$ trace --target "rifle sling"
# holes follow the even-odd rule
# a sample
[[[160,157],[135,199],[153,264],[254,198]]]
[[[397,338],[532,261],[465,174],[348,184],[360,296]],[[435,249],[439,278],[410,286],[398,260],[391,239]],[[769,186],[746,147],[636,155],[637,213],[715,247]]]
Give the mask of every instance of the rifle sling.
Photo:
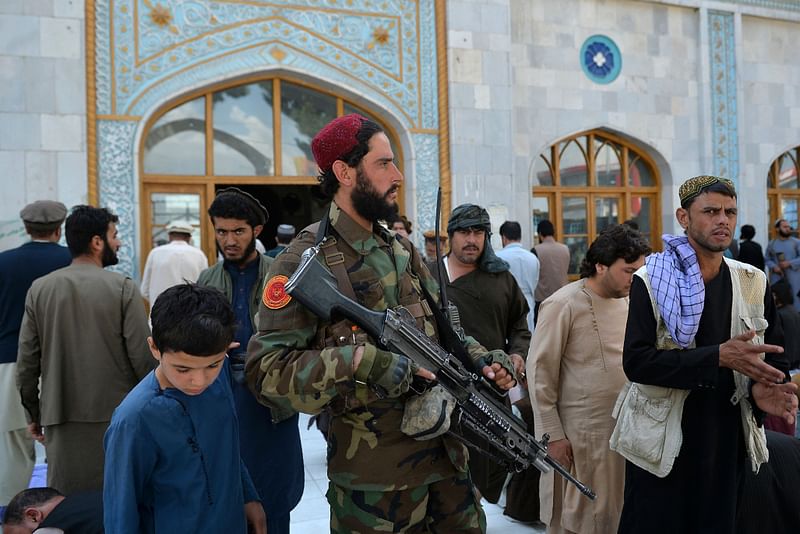
[[[326,215],[320,222],[317,230],[316,243],[320,248],[324,255],[326,264],[329,268],[336,279],[339,290],[350,299],[357,302],[352,284],[350,281],[344,262],[344,255],[338,250],[336,237],[329,235],[331,229],[329,217]]]
[[[424,296],[429,305],[436,322],[439,332],[440,342],[442,346],[458,358],[465,368],[474,372],[479,372],[478,366],[474,362],[465,348],[459,337],[453,329],[450,323],[436,304],[428,290],[425,288],[424,284],[420,284]]]

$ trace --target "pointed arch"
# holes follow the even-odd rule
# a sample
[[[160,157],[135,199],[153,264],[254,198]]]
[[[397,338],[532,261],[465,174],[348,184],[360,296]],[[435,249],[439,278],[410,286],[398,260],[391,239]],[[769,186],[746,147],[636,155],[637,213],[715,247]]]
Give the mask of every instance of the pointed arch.
[[[577,278],[583,257],[590,244],[605,227],[631,220],[635,222],[653,247],[658,247],[662,221],[660,215],[662,181],[658,163],[650,154],[625,136],[600,128],[576,133],[557,140],[533,159],[529,171],[529,181],[532,185],[533,205],[532,223],[534,234],[539,221],[549,218],[555,227],[557,240],[567,244],[571,253],[569,273],[572,278]]]

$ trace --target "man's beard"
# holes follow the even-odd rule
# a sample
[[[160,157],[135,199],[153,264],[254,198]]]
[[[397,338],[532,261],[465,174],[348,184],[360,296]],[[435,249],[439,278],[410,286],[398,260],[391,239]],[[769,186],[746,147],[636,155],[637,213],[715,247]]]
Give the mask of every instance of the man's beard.
[[[102,254],[101,258],[102,266],[105,267],[116,265],[119,261],[118,255],[116,253],[112,248],[104,237],[103,239],[104,245]]]
[[[785,238],[791,236],[791,230],[787,231],[781,230],[783,229],[778,229],[778,234],[779,232],[780,236]]]
[[[237,259],[230,259],[226,257],[224,252],[217,242],[217,248],[218,252],[226,261],[235,265],[240,266],[244,265],[256,249],[256,241],[257,237],[254,235],[251,241],[246,248],[245,248],[241,257]]]
[[[386,198],[398,189],[399,185],[393,184],[383,196],[376,190],[367,177],[363,173],[361,168],[358,168],[356,178],[356,186],[351,193],[351,201],[355,210],[359,215],[372,222],[380,220],[389,220],[393,218],[397,215],[399,208],[397,203],[390,203]]]

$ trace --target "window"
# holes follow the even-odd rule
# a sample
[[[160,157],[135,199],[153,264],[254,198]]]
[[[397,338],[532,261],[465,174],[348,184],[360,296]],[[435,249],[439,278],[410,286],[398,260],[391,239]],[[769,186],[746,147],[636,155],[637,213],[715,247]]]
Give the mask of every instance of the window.
[[[800,158],[800,147],[796,147],[778,157],[771,165],[767,178],[767,185],[769,208],[769,224],[771,237],[775,237],[774,223],[778,218],[786,219],[794,230],[798,228],[798,209],[800,205],[800,185],[798,181],[798,174]]]
[[[655,165],[647,155],[622,139],[604,131],[592,131],[564,139],[553,145],[532,163],[529,179],[533,186],[533,234],[539,221],[549,218],[556,228],[556,239],[569,247],[571,254],[569,273],[572,278],[577,278],[582,260],[590,244],[604,228],[628,220],[634,220],[653,247],[659,244],[659,218],[656,210],[659,203],[659,183]]]
[[[398,165],[402,169],[402,150],[392,131],[372,114],[340,96],[298,80],[279,77],[261,77],[244,83],[240,80],[189,94],[154,115],[148,122],[140,151],[142,175],[142,224],[141,257],[143,263],[152,248],[164,240],[164,227],[174,216],[189,220],[197,227],[192,243],[203,249],[213,264],[216,253],[214,237],[205,212],[217,188],[235,185],[257,196],[270,212],[271,216],[260,238],[268,249],[278,223],[289,223],[300,229],[317,219],[323,202],[315,193],[317,169],[311,150],[311,139],[329,121],[344,114],[359,113],[381,124],[391,141]],[[300,206],[288,203],[287,198],[295,199]]]

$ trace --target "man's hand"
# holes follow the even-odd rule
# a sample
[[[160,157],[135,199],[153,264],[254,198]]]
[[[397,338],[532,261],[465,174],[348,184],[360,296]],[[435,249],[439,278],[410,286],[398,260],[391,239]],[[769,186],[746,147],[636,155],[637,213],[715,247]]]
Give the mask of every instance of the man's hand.
[[[562,439],[549,442],[547,448],[547,452],[550,456],[561,464],[565,469],[569,470],[573,461],[573,453],[571,444],[567,438]]]
[[[727,341],[719,346],[719,366],[733,369],[760,383],[771,385],[782,383],[784,379],[784,373],[764,362],[759,356],[763,352],[776,353],[784,352],[782,347],[768,344],[756,345],[748,342],[755,336],[755,331],[748,331]]]
[[[766,385],[759,383],[753,384],[752,391],[753,400],[760,409],[768,414],[780,417],[790,425],[795,422],[798,406],[798,398],[796,394],[798,387],[796,384],[790,382],[783,384],[776,384]]]
[[[31,437],[36,441],[43,443],[44,441],[44,435],[41,426],[37,423],[29,423],[27,427],[28,432]]]
[[[514,353],[509,354],[509,359],[510,358],[516,374],[517,376],[524,385],[526,382],[525,363],[525,359],[521,355]]]
[[[244,504],[244,509],[247,522],[252,528],[253,534],[267,534],[266,516],[262,504],[258,501],[252,501]]]
[[[482,368],[482,372],[485,377],[495,382],[495,384],[504,390],[508,390],[514,387],[516,381],[512,375],[499,363],[495,362],[490,366],[485,366]]]
[[[791,262],[787,260],[782,260],[784,261],[779,261],[778,266],[779,264],[780,269],[784,271],[791,268]]]
[[[364,350],[364,346],[360,345],[355,348],[352,364],[353,373],[356,371],[363,358]],[[422,368],[418,368],[415,375],[431,381],[436,381],[436,376],[432,372],[426,369]]]
[[[507,390],[513,388],[516,384],[514,373],[516,373],[516,365],[512,356],[506,354],[504,351],[498,349],[487,352],[482,358],[487,365],[482,367],[482,374],[488,379],[493,381],[500,389]],[[513,372],[508,367],[514,368]]]
[[[783,270],[778,266],[776,266],[772,268],[772,270],[773,272],[779,274],[783,274]]]

